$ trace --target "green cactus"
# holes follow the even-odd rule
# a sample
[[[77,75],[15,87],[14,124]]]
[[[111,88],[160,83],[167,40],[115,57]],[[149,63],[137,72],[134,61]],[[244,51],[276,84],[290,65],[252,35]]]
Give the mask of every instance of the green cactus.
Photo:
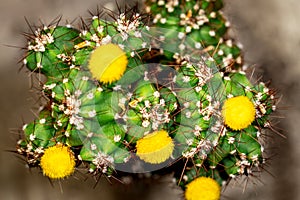
[[[98,15],[93,16],[90,23],[78,29],[60,25],[45,27],[36,31],[33,37],[30,37],[24,62],[29,70],[43,74],[47,77],[47,81],[41,85],[41,91],[48,101],[36,120],[23,127],[23,138],[17,144],[18,152],[24,156],[30,166],[40,166],[44,174],[53,179],[60,179],[71,175],[74,171],[74,161],[52,167],[54,161],[62,164],[61,160],[76,160],[76,165],[84,164],[89,172],[96,175],[118,176],[118,172],[142,172],[153,171],[169,166],[166,170],[173,170],[176,165],[174,175],[181,187],[187,191],[186,198],[193,199],[192,181],[198,180],[196,185],[201,183],[199,177],[211,177],[221,186],[223,182],[239,176],[251,174],[253,169],[262,165],[265,157],[263,151],[261,131],[269,125],[269,116],[275,109],[274,92],[266,87],[264,83],[253,84],[241,69],[240,50],[226,35],[228,23],[221,14],[222,1],[163,1],[147,1],[148,10],[153,17],[154,27],[145,25],[141,15],[132,10],[115,16],[113,21],[102,20]],[[233,66],[225,62],[229,57],[234,60]]]
[[[243,66],[243,61],[240,47],[234,43],[233,39],[229,36],[228,31],[230,24],[225,18],[222,13],[223,4],[223,0],[191,0],[187,1],[183,0],[146,0],[146,10],[152,17],[152,22],[155,26],[167,29],[169,34],[165,34],[165,38],[174,39],[175,37],[178,42],[187,37],[193,39],[195,43],[193,47],[196,49],[202,49],[213,57],[219,69],[227,72],[227,68],[235,69],[239,69]],[[166,45],[172,45],[172,43],[166,43]],[[175,56],[172,53],[169,57]]]
[[[33,71],[40,72],[46,75],[49,79],[54,78],[62,78],[68,71],[69,67],[68,62],[72,61],[72,57],[68,57],[68,53],[70,53],[74,47],[75,44],[82,41],[78,36],[79,32],[75,29],[62,26],[57,27],[53,26],[54,27],[43,27],[43,29],[39,29],[35,32],[34,36],[34,40],[30,40],[28,43],[28,53],[24,61],[26,64],[27,68]],[[59,59],[59,55],[62,55],[63,60]]]
[[[222,182],[240,175],[246,175],[250,174],[252,169],[263,164],[264,160],[263,152],[262,139],[260,138],[261,130],[265,127],[268,122],[268,115],[274,110],[274,97],[271,91],[262,83],[253,86],[249,81],[244,73],[242,72],[233,72],[228,76],[222,76],[223,88],[223,98],[212,100],[207,90],[200,91],[200,102],[190,102],[185,110],[183,110],[181,118],[186,117],[190,120],[180,120],[189,122],[188,127],[184,127],[185,123],[181,123],[184,134],[175,137],[179,142],[188,144],[188,147],[182,152],[183,157],[189,161],[184,174],[179,174],[177,177],[183,187],[197,176],[210,176],[215,178],[221,185]],[[251,121],[251,125],[237,130],[224,122],[224,116],[219,113],[224,100],[230,99],[232,97],[244,97],[251,100],[255,109],[255,121]],[[208,108],[212,111],[207,110]]]

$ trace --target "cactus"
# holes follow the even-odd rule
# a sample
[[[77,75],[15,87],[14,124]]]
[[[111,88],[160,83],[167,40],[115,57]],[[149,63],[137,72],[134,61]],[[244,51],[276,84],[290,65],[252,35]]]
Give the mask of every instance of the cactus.
[[[235,43],[234,39],[228,34],[228,28],[230,27],[230,23],[226,20],[222,13],[223,4],[223,0],[187,0],[189,1],[181,0],[146,0],[146,10],[152,17],[152,23],[156,26],[168,29],[168,34],[164,35],[168,38],[178,38],[177,42],[187,37],[192,39],[195,41],[194,48],[199,50],[202,46],[206,52],[213,57],[217,65],[220,70],[227,71],[227,68],[236,69],[240,69],[243,64],[243,59],[241,53],[240,45]],[[172,53],[170,57],[174,56]]]
[[[29,166],[40,167],[44,175],[54,179],[61,179],[70,176],[76,171],[75,166],[85,165],[88,172],[94,175],[118,176],[120,172],[139,172],[156,171],[165,167],[169,172],[175,170],[174,176],[180,185],[186,192],[185,197],[189,200],[197,199],[200,195],[194,191],[200,190],[207,200],[220,198],[220,185],[236,177],[252,174],[254,168],[259,168],[264,164],[263,141],[260,136],[264,128],[269,126],[269,115],[276,109],[274,92],[266,87],[264,83],[251,83],[241,66],[240,49],[232,43],[226,34],[228,23],[219,11],[223,5],[221,0],[213,1],[146,1],[153,19],[154,27],[150,27],[143,21],[143,17],[133,9],[115,15],[112,21],[100,20],[100,14],[93,15],[89,23],[85,23],[78,29],[65,25],[50,25],[37,30],[29,39],[24,62],[29,70],[43,74],[47,77],[47,81],[41,84],[41,92],[48,100],[37,119],[23,127],[23,138],[18,142],[17,151],[25,157]],[[208,194],[204,188],[211,183],[212,193]],[[223,61],[229,58],[235,60],[233,65]]]

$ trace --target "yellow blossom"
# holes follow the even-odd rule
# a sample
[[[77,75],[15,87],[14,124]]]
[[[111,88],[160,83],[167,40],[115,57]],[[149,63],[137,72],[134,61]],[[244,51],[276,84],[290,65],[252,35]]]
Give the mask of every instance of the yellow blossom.
[[[224,120],[225,124],[229,127],[234,130],[240,130],[246,128],[254,121],[256,112],[254,104],[252,103],[248,97],[244,96],[238,96],[236,97],[230,98],[225,101],[222,109],[222,113]]]
[[[70,175],[74,172],[75,166],[75,159],[73,153],[70,149],[70,148],[61,144],[57,144],[56,146],[53,146],[46,149],[43,156],[42,156],[40,161],[40,165],[43,171],[43,174],[48,177],[54,179],[59,179],[64,178]]]
[[[159,130],[161,131],[156,131],[138,140],[136,146],[137,151],[136,153],[140,158],[146,162],[153,164],[158,164],[163,162],[170,158],[174,149],[174,144],[172,139],[165,130]]]
[[[92,74],[92,76],[104,84],[111,83],[120,79],[123,75],[126,69],[128,62],[128,61],[127,57],[125,53],[118,45],[109,43],[111,44],[107,44],[97,47],[91,55],[88,66]]]
[[[220,198],[221,189],[219,184],[213,179],[208,177],[201,177],[197,178],[191,182],[186,186],[185,195],[186,200],[219,200]]]

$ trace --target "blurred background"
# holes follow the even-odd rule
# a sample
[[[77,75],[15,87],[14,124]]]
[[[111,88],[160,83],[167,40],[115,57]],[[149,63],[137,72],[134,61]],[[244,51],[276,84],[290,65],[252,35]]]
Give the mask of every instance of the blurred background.
[[[24,124],[33,120],[35,116],[33,111],[36,107],[36,102],[29,90],[30,86],[30,79],[25,70],[19,71],[21,64],[17,63],[22,56],[22,51],[18,48],[8,46],[25,47],[25,40],[21,33],[29,31],[23,16],[33,23],[38,24],[40,19],[46,24],[51,22],[56,16],[63,15],[63,22],[76,20],[79,16],[88,17],[87,10],[95,10],[97,5],[104,6],[114,10],[115,1],[97,0],[1,0],[0,5],[0,106],[0,199],[7,200],[74,200],[91,199],[112,200],[127,199],[136,200],[140,199],[147,200],[180,200],[182,195],[179,189],[173,184],[169,176],[161,178],[144,179],[125,186],[117,183],[112,185],[103,177],[94,189],[95,181],[78,172],[76,176],[64,181],[51,183],[37,170],[30,170],[25,167],[25,163],[7,150],[14,150],[18,135],[16,130]],[[271,87],[278,89],[279,93],[282,97],[276,117],[286,116],[276,126],[282,129],[287,138],[285,139],[272,133],[269,139],[270,145],[267,150],[271,152],[271,158],[267,168],[268,172],[264,172],[260,178],[253,177],[243,181],[233,182],[228,186],[222,196],[223,200],[300,200],[299,182],[300,174],[300,136],[299,132],[300,126],[300,108],[299,104],[300,94],[300,26],[299,22],[300,14],[298,10],[300,6],[300,1],[296,0],[225,0],[225,8],[224,13],[231,22],[233,28],[232,33],[244,47],[245,58],[247,63],[256,68],[255,73],[262,75],[264,81],[272,80]],[[126,1],[118,0],[120,5]],[[243,192],[245,184],[247,189]]]

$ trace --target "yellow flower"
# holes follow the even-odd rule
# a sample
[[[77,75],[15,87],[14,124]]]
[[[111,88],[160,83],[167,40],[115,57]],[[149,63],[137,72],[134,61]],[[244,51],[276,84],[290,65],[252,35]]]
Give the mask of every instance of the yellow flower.
[[[230,98],[226,100],[223,106],[222,110],[222,114],[226,125],[230,127],[231,129],[236,130],[240,130],[246,128],[254,121],[255,117],[255,112],[256,112],[254,104],[250,101],[250,99],[245,96],[238,96],[236,97]]]
[[[74,172],[75,166],[75,159],[73,153],[70,149],[70,148],[61,144],[57,144],[56,146],[49,147],[49,148],[45,150],[44,154],[41,158],[40,165],[43,171],[43,174],[48,177],[54,179],[60,179],[66,177],[70,175]]]
[[[137,151],[136,153],[140,158],[146,162],[153,164],[158,164],[163,162],[167,160],[171,155],[174,149],[174,144],[172,139],[168,134],[166,131],[162,130],[160,131],[156,131],[138,140],[136,146]]]
[[[186,187],[185,196],[186,200],[219,200],[220,198],[221,189],[219,184],[213,179],[208,177],[200,177],[190,182]]]
[[[97,47],[91,55],[88,66],[92,74],[92,76],[104,84],[111,83],[120,79],[123,75],[126,69],[128,62],[128,61],[127,57],[125,53],[118,45],[114,44],[108,44]]]

